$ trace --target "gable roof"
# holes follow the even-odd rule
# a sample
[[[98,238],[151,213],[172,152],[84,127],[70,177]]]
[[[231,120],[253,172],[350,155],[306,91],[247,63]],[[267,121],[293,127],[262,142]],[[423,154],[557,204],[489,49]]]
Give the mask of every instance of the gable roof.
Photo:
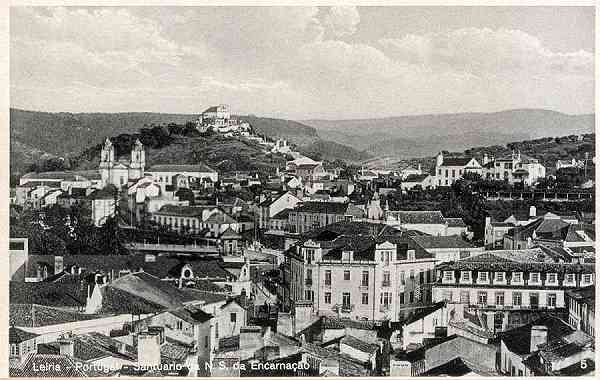
[[[459,236],[455,235],[447,236],[437,236],[424,235],[420,236],[414,236],[410,238],[420,246],[425,249],[453,248],[475,248],[475,246],[465,241]]]
[[[443,159],[442,166],[466,166],[472,159],[472,157],[451,157],[444,156]]]
[[[28,340],[30,340],[40,335],[30,332],[28,332],[19,328],[12,326],[10,327],[9,328],[9,344],[18,344]]]
[[[355,349],[372,355],[376,353],[379,348],[377,344],[368,343],[351,335],[345,335],[340,341],[340,343],[346,345]]]
[[[393,220],[398,221],[403,224],[445,224],[446,222],[441,211],[387,211],[386,214],[386,220]]]
[[[570,334],[575,330],[572,327],[562,320],[554,316],[546,315],[534,321],[522,326],[499,334],[501,340],[506,345],[507,349],[516,354],[521,355],[525,355],[530,353],[531,333],[532,326],[543,326],[547,327],[547,340],[548,342]]]
[[[442,301],[427,307],[417,309],[409,314],[406,319],[402,320],[402,324],[406,326],[427,316],[444,307],[446,303]]]
[[[467,226],[462,218],[445,218],[446,223],[447,221],[448,227],[465,227]]]

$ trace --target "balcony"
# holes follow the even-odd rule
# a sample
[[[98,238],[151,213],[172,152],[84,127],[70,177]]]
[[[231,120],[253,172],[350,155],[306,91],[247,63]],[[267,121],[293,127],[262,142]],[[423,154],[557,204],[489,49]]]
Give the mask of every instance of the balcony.
[[[391,286],[391,282],[389,281],[383,281],[382,283],[382,287],[389,287]]]
[[[344,313],[349,313],[353,311],[353,305],[343,304],[340,309],[341,312]]]
[[[389,304],[382,304],[384,305],[380,305],[379,311],[382,312],[387,312],[391,310],[391,305]]]
[[[306,280],[305,278],[305,285],[308,286],[312,286],[313,282],[311,278],[307,278]]]

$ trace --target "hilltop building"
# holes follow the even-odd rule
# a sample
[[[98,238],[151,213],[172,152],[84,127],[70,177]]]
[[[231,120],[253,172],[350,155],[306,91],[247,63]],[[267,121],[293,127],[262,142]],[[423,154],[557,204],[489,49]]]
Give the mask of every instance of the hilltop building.
[[[103,186],[111,184],[119,188],[127,184],[129,180],[138,179],[143,176],[145,167],[145,153],[143,144],[137,139],[131,151],[131,156],[130,160],[116,160],[114,147],[109,138],[107,138],[101,152],[100,170]]]
[[[449,157],[440,152],[436,158],[435,177],[435,182],[436,186],[450,186],[457,180],[467,173],[476,173],[481,175],[482,171],[482,167],[476,159],[472,157]]]

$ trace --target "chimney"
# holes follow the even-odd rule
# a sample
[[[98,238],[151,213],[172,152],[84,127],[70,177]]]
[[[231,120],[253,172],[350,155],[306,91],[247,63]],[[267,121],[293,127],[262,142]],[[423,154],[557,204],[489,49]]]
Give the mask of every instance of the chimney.
[[[538,351],[538,346],[547,343],[548,327],[541,325],[535,325],[531,327],[530,354],[532,352]]]
[[[489,158],[487,154],[488,153],[485,153],[483,159],[483,164],[485,165],[489,162]]]
[[[530,218],[535,218],[537,214],[537,212],[536,207],[532,205],[531,207],[530,205],[530,209],[529,214]]]
[[[161,362],[160,349],[160,335],[147,332],[143,332],[138,335],[138,366],[147,368],[152,367],[156,367],[160,366]]]
[[[74,343],[73,339],[69,336],[62,336],[61,338],[56,341],[59,343],[60,356],[61,355],[73,358],[74,356]]]
[[[241,357],[239,359],[243,360],[247,359],[253,355],[253,353],[262,348],[264,344],[262,334],[262,328],[259,326],[248,326],[240,328],[239,343]]]
[[[163,344],[165,341],[165,328],[162,326],[149,326],[148,328],[148,332],[154,334],[158,334],[159,338],[159,344]]]
[[[55,256],[54,259],[54,274],[56,274],[60,273],[64,271],[63,258],[63,256]]]

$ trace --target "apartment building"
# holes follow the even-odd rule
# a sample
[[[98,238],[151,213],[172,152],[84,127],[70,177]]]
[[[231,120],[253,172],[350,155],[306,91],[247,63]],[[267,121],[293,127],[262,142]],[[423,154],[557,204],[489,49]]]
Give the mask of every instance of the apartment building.
[[[433,285],[433,302],[447,301],[449,305],[461,305],[459,309],[468,309],[477,311],[487,322],[487,328],[494,331],[505,330],[510,326],[521,324],[522,313],[514,313],[524,311],[544,311],[566,308],[565,291],[595,284],[594,264],[573,263],[560,262],[540,248],[523,250],[506,250],[490,251],[458,261],[439,264],[437,268],[438,281]]]
[[[416,306],[430,303],[431,299],[430,285],[434,280],[435,257],[424,250],[414,250],[414,243],[402,233],[384,225],[362,222],[360,223],[337,223],[329,228],[322,228],[304,236],[297,244],[286,251],[286,260],[289,264],[289,284],[291,301],[312,301],[314,312],[320,315],[367,320],[399,320]]]
[[[345,221],[352,221],[364,218],[364,211],[351,203],[329,202],[305,202],[298,205],[288,213],[288,224],[291,232],[301,234],[314,229],[338,222]]]

